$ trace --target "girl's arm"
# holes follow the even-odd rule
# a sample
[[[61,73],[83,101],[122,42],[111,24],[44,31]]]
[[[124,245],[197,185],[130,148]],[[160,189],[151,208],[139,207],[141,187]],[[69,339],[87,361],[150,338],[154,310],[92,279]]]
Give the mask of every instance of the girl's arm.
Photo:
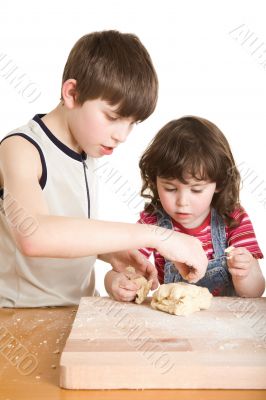
[[[118,301],[130,302],[135,299],[137,291],[139,288],[136,283],[129,279],[122,273],[121,273],[112,270],[107,272],[104,280],[105,288],[108,294],[113,298]]]
[[[231,274],[234,287],[238,295],[242,297],[260,297],[264,293],[265,287],[265,279],[262,273],[258,260],[254,258],[250,252],[245,248],[239,247],[230,251],[230,255],[227,263]]]

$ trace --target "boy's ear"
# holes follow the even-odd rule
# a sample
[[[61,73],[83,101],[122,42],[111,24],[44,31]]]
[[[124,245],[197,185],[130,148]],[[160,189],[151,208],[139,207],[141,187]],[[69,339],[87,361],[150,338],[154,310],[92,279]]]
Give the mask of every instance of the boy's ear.
[[[77,81],[74,79],[69,79],[65,81],[62,86],[62,99],[64,103],[65,106],[70,109],[74,108],[75,104],[76,106],[77,94],[77,89],[76,91]]]

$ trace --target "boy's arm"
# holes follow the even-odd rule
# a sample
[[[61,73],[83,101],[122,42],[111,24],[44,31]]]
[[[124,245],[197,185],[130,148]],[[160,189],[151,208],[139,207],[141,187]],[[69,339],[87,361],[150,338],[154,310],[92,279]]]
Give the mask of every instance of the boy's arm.
[[[207,266],[207,258],[199,241],[193,237],[150,225],[97,221],[84,218],[75,218],[50,215],[39,182],[41,174],[41,163],[39,155],[34,146],[21,137],[12,137],[5,140],[0,147],[0,168],[5,190],[4,205],[7,220],[17,245],[26,256],[70,258],[109,253],[125,250],[146,247],[156,248],[164,257],[174,262],[179,261],[195,268],[191,274],[191,281],[195,282],[204,276]],[[19,207],[23,208],[26,215],[36,221],[36,229],[32,230],[31,235],[25,235],[16,225],[10,216],[7,199],[12,197]]]

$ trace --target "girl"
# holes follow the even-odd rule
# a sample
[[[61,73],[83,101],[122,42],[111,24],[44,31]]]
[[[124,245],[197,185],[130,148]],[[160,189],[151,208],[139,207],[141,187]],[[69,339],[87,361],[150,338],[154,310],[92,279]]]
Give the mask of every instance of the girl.
[[[143,182],[141,194],[145,198],[149,199],[138,223],[150,224],[184,233],[198,238],[201,242],[209,261],[205,276],[197,282],[192,282],[198,285],[206,287],[216,296],[230,296],[257,297],[263,294],[265,287],[265,281],[259,265],[258,259],[263,257],[255,236],[252,224],[246,212],[239,203],[240,175],[235,164],[228,142],[222,132],[211,122],[199,117],[187,116],[168,123],[160,130],[142,156],[140,162],[140,166]],[[175,265],[152,248],[142,248],[140,251],[148,258],[153,252],[160,283],[188,281],[185,266],[180,263]],[[124,289],[126,281],[123,274],[117,274],[112,271],[105,278],[107,291],[117,299],[125,299],[132,300],[136,292]],[[232,245],[229,257],[225,256],[225,249]]]

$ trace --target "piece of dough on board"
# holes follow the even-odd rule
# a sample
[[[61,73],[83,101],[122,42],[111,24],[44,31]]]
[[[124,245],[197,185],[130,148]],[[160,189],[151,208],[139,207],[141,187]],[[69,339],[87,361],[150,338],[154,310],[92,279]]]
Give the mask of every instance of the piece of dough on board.
[[[140,286],[136,294],[135,303],[140,304],[144,301],[147,295],[151,288],[152,284],[152,280],[148,281],[147,280],[146,278],[138,274],[136,274],[135,269],[135,268],[130,266],[126,268],[126,275],[129,279],[133,281],[138,285]]]
[[[151,303],[151,307],[155,309],[163,311],[171,314],[184,316],[203,309],[207,309],[210,307],[212,295],[207,288],[202,287],[191,284],[182,282],[178,283],[162,284],[157,291],[153,293],[153,297]]]

